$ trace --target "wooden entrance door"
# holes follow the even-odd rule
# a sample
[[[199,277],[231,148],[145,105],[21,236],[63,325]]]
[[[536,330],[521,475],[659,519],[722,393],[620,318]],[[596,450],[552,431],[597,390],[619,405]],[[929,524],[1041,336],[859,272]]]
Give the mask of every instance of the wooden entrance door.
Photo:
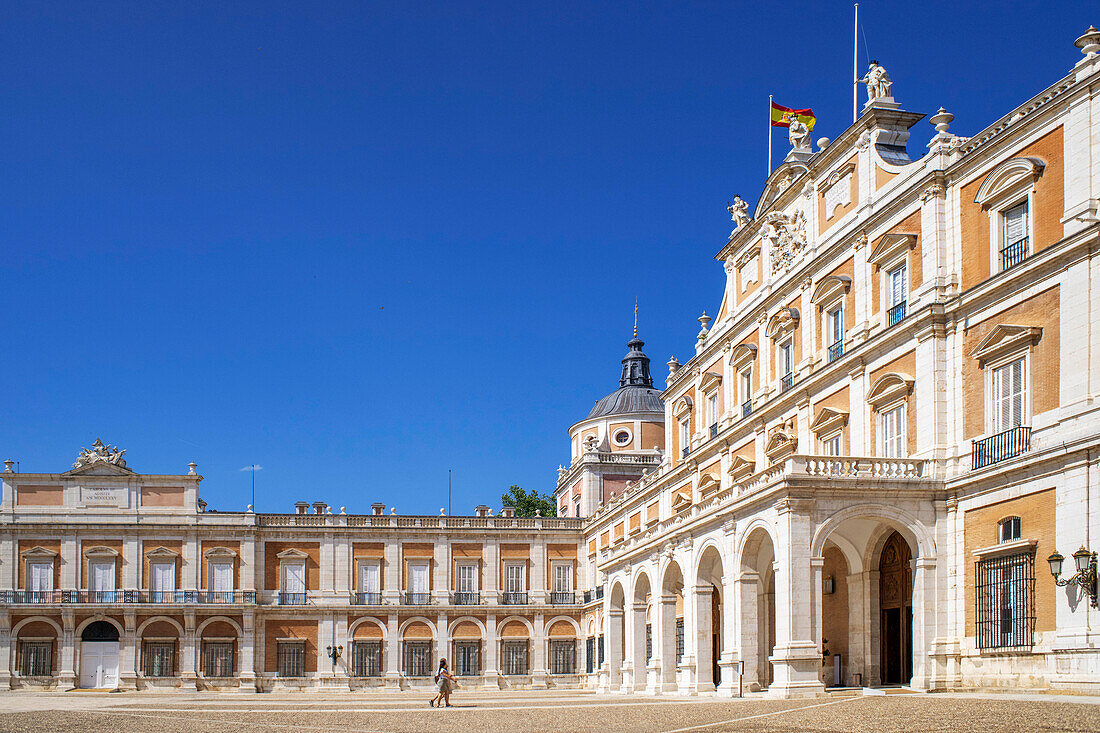
[[[912,589],[911,552],[907,542],[895,531],[888,539],[882,551],[879,567],[880,577],[879,599],[880,604],[881,668],[881,683],[886,684],[907,684],[912,678]]]

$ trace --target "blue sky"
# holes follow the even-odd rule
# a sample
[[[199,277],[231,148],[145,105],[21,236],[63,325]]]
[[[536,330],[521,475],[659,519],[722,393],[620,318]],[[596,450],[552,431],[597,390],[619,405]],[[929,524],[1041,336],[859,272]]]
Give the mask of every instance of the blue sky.
[[[257,505],[261,511],[291,511],[294,500],[321,500],[362,513],[379,500],[403,513],[435,513],[446,504],[447,468],[453,469],[455,514],[498,499],[510,483],[550,492],[558,463],[568,461],[567,427],[616,386],[635,297],[655,376],[664,376],[668,357],[689,358],[701,310],[716,311],[725,275],[713,258],[731,229],[725,205],[735,192],[755,202],[766,170],[767,98],[817,112],[815,136],[836,136],[851,120],[851,4],[842,2],[495,3],[267,2],[16,3],[8,6],[0,36],[0,193],[2,197],[3,409],[0,451],[27,471],[61,472],[97,436],[122,447],[138,472],[182,473],[193,459],[205,477],[200,493],[217,509],[243,509],[249,500],[248,464],[257,463]],[[908,109],[932,114],[941,104],[957,116],[951,131],[970,135],[1067,73],[1080,55],[1071,42],[1100,16],[1088,4],[896,2],[862,2],[861,63],[868,51],[890,70],[897,99]],[[909,149],[920,154],[933,129],[920,121]]]

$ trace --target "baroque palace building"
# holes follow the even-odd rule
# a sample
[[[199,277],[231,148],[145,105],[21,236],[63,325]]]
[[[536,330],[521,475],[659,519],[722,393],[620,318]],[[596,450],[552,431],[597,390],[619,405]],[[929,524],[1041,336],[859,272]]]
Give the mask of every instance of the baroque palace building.
[[[370,514],[333,513],[322,501],[282,514],[206,510],[195,464],[183,475],[137,474],[116,450],[97,442],[65,473],[0,473],[0,688],[347,689],[428,685],[440,656],[470,685],[492,687],[585,687],[616,693],[738,694],[741,688],[787,697],[821,694],[827,686],[907,685],[924,690],[1004,687],[1100,691],[1100,611],[1097,607],[1094,551],[1100,543],[1100,81],[1100,32],[1091,29],[1075,42],[1083,55],[1068,74],[969,139],[950,133],[951,114],[939,109],[921,134],[922,114],[902,110],[881,67],[873,65],[863,114],[834,140],[811,146],[804,130],[791,129],[792,152],[769,176],[753,213],[739,198],[729,209],[737,226],[717,255],[727,277],[716,317],[702,316],[693,356],[682,365],[671,358],[665,390],[657,390],[636,332],[623,359],[619,387],[570,428],[571,461],[557,471],[558,517],[517,517],[482,506],[471,516],[404,516],[374,504]]]

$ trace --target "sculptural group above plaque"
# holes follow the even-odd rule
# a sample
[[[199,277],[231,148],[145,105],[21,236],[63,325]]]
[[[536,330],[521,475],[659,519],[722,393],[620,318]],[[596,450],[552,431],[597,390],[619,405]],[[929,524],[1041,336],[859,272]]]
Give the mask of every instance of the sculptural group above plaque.
[[[126,462],[122,455],[127,451],[104,444],[98,437],[90,449],[82,447],[77,459],[72,465],[74,469],[98,463],[104,463],[126,469]]]

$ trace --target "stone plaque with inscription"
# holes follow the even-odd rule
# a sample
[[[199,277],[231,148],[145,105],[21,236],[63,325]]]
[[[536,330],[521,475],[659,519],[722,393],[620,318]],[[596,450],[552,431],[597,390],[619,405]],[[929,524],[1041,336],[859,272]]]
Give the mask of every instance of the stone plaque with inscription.
[[[122,508],[128,507],[128,489],[124,487],[81,487],[80,492],[81,504],[88,506],[104,506]]]

